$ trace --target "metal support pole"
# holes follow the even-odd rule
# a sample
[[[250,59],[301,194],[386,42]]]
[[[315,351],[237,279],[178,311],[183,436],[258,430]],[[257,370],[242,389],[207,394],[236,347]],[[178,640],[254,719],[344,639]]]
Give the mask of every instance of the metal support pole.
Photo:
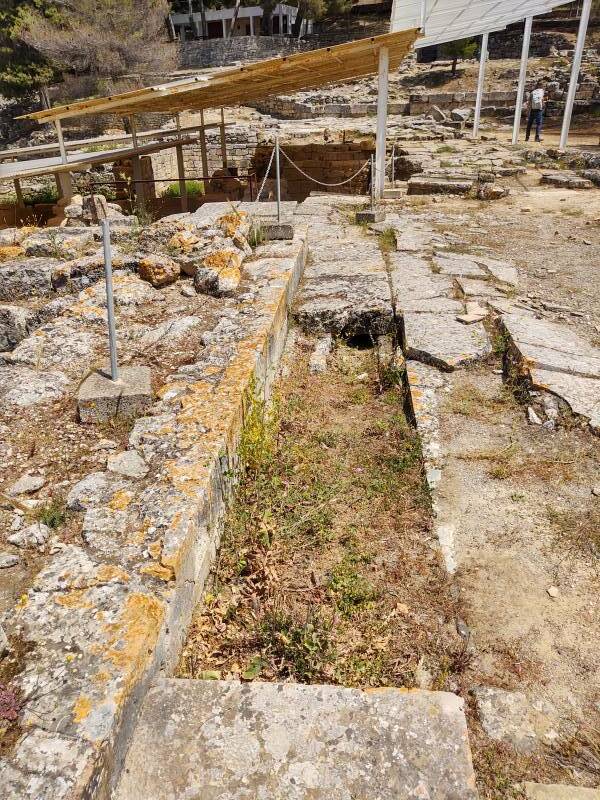
[[[513,145],[518,142],[523,106],[523,100],[526,78],[533,17],[530,16],[525,19],[523,39],[521,60],[514,119],[512,141]]]
[[[137,128],[137,124],[134,115],[130,115],[129,119],[132,139],[132,143],[134,148],[138,149]]]
[[[485,78],[485,72],[488,53],[488,42],[489,34],[485,32],[482,36],[479,73],[476,104],[473,131],[473,138],[478,138],[482,103]]]
[[[373,154],[371,156],[371,199],[370,197],[371,203],[371,211],[374,211],[375,187],[375,158]]]
[[[395,142],[392,147],[391,173],[391,183],[392,187],[395,187]]]
[[[110,358],[111,378],[114,382],[119,380],[119,376],[117,356],[113,288],[112,281],[112,257],[110,237],[110,226],[108,220],[104,219],[99,221],[102,229],[104,256],[105,278],[109,340]]]
[[[280,169],[279,137],[276,135],[275,146],[275,155],[276,177],[276,189],[277,211],[277,220],[279,224],[281,221],[281,192]]]
[[[60,153],[62,163],[64,164],[68,163],[67,155],[63,137],[61,122],[58,118],[55,122],[55,126],[57,134]]]
[[[421,0],[421,17],[420,24],[421,32],[425,35],[426,18],[427,12],[427,0]]]
[[[567,146],[574,102],[575,100],[582,58],[590,15],[592,0],[584,0],[581,15],[570,80],[565,107],[559,146],[559,150],[565,150]]]
[[[379,65],[377,111],[375,174],[376,175],[375,186],[376,197],[379,199],[383,197],[385,178],[386,142],[386,134],[388,99],[389,51],[387,47],[382,47],[379,52]]]
[[[226,138],[226,134],[224,114],[224,110],[225,109],[221,108],[220,136],[221,142],[222,165],[225,170],[228,165],[227,157]]]

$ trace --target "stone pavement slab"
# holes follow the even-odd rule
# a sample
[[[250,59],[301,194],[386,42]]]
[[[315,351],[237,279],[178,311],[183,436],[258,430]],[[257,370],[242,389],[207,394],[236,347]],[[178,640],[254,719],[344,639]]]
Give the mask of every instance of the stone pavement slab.
[[[368,692],[340,687],[170,679],[161,681],[147,694],[114,800],[172,800],[185,797],[218,800],[353,800],[393,800],[425,798],[429,800],[475,800],[476,794],[462,699],[450,693],[383,689]]]
[[[483,324],[464,325],[449,314],[407,312],[404,316],[405,335],[408,348],[407,353],[408,358],[430,364],[443,370],[450,371],[457,367],[483,359],[491,353],[491,346]]]

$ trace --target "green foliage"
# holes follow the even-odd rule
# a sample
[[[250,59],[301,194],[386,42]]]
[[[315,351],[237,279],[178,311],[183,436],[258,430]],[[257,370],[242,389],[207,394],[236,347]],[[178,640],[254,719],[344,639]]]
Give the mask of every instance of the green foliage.
[[[186,182],[187,195],[204,195],[204,184],[202,181],[192,180],[187,180]],[[168,185],[168,186],[162,193],[163,197],[177,198],[181,197],[181,194],[179,182],[175,182]]]
[[[344,617],[349,617],[376,598],[376,593],[371,583],[362,576],[356,569],[356,563],[360,560],[366,560],[364,556],[362,557],[349,553],[333,569],[328,586],[334,597],[336,605]]]
[[[57,76],[51,64],[33,48],[19,40],[19,31],[28,14],[33,11],[44,17],[54,17],[57,13],[55,6],[47,0],[4,0],[0,5],[0,94],[8,98],[25,98],[30,96],[41,87],[50,84]]]
[[[334,654],[330,638],[331,626],[321,618],[317,612],[309,610],[304,624],[298,624],[291,615],[281,611],[273,611],[264,615],[260,629],[263,649],[270,657],[282,662],[282,672],[287,677],[302,683],[312,683],[323,679],[327,664],[332,662]]]
[[[37,517],[38,521],[52,529],[56,529],[62,526],[66,520],[65,503],[57,499],[53,499],[50,504],[41,508],[37,513]]]
[[[446,43],[442,48],[442,52],[444,56],[453,60],[452,74],[455,74],[457,63],[459,59],[468,59],[473,57],[477,50],[478,46],[477,42],[473,39],[468,38]]]

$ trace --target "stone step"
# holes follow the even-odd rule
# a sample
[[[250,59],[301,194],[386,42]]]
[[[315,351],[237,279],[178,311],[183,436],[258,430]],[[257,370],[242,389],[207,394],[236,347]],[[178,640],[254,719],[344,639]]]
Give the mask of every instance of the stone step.
[[[406,188],[385,188],[383,194],[383,199],[395,199],[402,198],[406,193]]]
[[[473,800],[477,798],[462,700],[451,693],[388,689],[364,691],[332,686],[163,679],[146,694],[114,800],[170,800],[184,797],[217,800],[269,800],[273,798],[324,800],[397,800],[422,797],[431,800]]]

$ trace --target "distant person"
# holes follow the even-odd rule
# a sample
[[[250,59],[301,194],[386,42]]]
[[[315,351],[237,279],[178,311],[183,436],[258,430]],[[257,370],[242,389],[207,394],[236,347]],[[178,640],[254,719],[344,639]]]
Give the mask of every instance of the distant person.
[[[529,107],[528,120],[526,134],[526,141],[529,141],[533,125],[535,122],[535,142],[541,142],[541,135],[543,120],[545,101],[545,90],[542,82],[538,82],[529,97]]]

